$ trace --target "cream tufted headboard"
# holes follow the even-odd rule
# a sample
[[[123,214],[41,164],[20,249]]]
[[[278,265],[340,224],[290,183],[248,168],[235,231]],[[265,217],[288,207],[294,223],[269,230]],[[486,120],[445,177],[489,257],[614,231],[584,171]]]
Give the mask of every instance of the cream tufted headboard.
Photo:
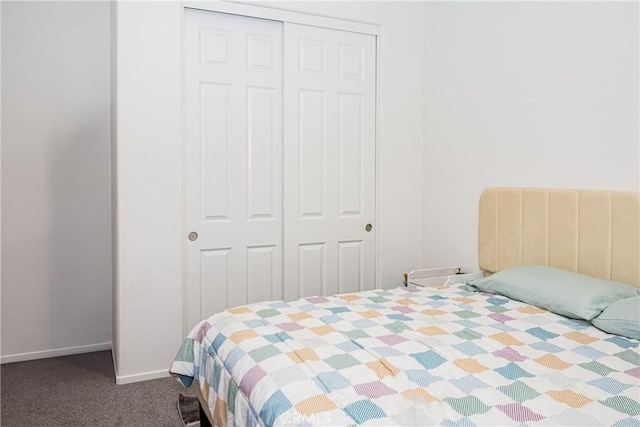
[[[621,191],[509,188],[489,188],[484,191],[480,198],[479,217],[479,265],[482,270],[493,273],[514,266],[526,264],[548,265],[588,275],[612,280],[640,287],[640,193]]]

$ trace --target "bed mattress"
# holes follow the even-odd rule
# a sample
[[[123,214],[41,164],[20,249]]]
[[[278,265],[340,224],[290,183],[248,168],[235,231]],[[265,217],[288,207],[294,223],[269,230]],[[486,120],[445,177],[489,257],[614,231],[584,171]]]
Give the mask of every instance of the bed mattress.
[[[291,302],[276,301],[252,304],[227,310],[200,322],[185,340],[170,370],[186,387],[196,380],[202,397],[207,401],[215,426],[294,425],[445,425],[581,425],[640,426],[640,358],[639,341],[605,333],[585,321],[568,319],[536,307],[491,294],[471,292],[463,286],[421,288],[405,287],[325,297],[310,297]]]

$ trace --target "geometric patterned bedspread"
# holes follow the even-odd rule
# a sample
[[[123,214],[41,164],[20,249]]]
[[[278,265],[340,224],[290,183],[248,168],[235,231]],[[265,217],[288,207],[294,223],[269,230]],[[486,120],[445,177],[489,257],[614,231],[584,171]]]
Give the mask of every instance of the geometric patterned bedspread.
[[[195,378],[217,426],[327,425],[334,426],[362,425],[383,426],[435,425],[452,426],[510,425],[579,426],[640,426],[640,358],[639,341],[605,333],[584,321],[569,319],[532,306],[492,294],[468,292],[463,286],[418,288],[406,287],[324,297],[310,297],[287,303],[281,301],[250,304],[218,313],[196,326],[182,345],[170,370],[186,387]]]

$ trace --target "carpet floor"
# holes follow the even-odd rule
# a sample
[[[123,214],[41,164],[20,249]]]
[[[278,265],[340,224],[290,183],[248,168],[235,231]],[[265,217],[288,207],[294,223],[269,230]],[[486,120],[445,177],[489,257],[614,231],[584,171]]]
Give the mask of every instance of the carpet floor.
[[[1,396],[0,423],[3,427],[43,426],[80,426],[113,427],[120,426],[179,427],[183,425],[177,409],[179,387],[174,379],[166,378],[116,386],[111,351],[105,351],[42,360],[5,364],[0,367]]]

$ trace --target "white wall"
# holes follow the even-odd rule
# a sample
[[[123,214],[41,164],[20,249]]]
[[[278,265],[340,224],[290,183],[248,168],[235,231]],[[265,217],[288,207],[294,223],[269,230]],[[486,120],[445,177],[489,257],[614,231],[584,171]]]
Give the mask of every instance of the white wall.
[[[182,340],[182,269],[181,194],[180,25],[180,4],[175,2],[119,2],[117,9],[117,138],[118,202],[117,231],[118,244],[116,285],[117,301],[116,335],[117,381],[123,383],[164,375]],[[422,131],[422,42],[421,38],[422,6],[417,3],[271,3],[281,8],[382,24],[382,34],[380,143],[380,217],[376,225],[379,233],[382,287],[399,286],[402,273],[418,265],[422,258],[421,167],[423,138]]]
[[[425,4],[424,25],[425,38],[424,109],[425,140],[424,157],[424,265],[432,267],[450,265],[477,265],[477,202],[482,189],[491,186],[552,187],[639,190],[639,92],[638,2],[440,2]]]
[[[116,270],[114,281],[115,308],[114,355],[116,362],[116,382],[124,383],[168,375],[168,368],[183,338],[182,298],[182,208],[181,83],[181,4],[177,2],[124,2],[118,2],[115,12],[117,73],[115,82],[117,99],[116,124],[117,213],[115,218],[117,247],[115,254]]]
[[[110,348],[111,337],[110,322],[111,257],[110,250],[109,95],[109,2],[2,2],[2,230],[1,353],[3,362]]]

